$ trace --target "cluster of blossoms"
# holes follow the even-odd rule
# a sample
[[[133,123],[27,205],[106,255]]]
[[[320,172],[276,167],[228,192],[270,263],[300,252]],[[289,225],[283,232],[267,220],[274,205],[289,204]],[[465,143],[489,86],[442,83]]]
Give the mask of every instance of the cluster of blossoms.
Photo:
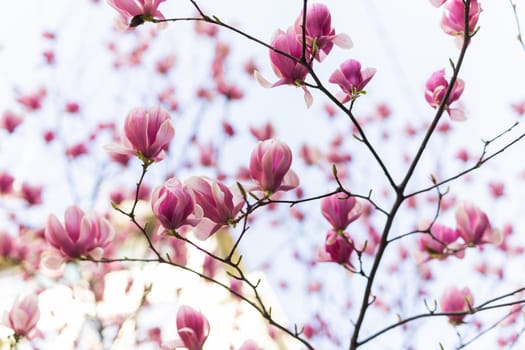
[[[472,247],[487,243],[491,243],[498,244],[501,240],[501,236],[499,230],[493,229],[487,216],[483,211],[471,203],[465,202],[456,210],[456,227],[455,229],[436,223],[433,224],[430,230],[430,234],[425,234],[421,236],[418,242],[420,250],[428,254],[430,258],[444,259],[450,255],[454,255],[460,258],[464,257],[464,251],[465,247]],[[456,241],[461,238],[463,240],[462,244]]]
[[[432,108],[437,108],[444,103],[444,108],[452,120],[461,121],[466,119],[464,112],[461,108],[450,108],[451,104],[459,99],[463,92],[465,84],[462,79],[457,79],[450,90],[450,93],[445,102],[446,93],[449,88],[449,84],[445,77],[445,70],[443,69],[433,73],[426,83],[425,90],[425,98]],[[444,9],[441,21],[441,26],[444,32],[458,39],[458,44],[462,45],[465,34],[465,17],[466,3],[462,0],[431,0],[432,4],[437,7],[444,5]],[[468,17],[468,28],[467,32],[470,38],[476,31],[477,23],[482,10],[477,0],[471,0],[469,4]]]
[[[165,183],[154,190],[151,201],[153,213],[165,231],[173,231],[187,225],[195,227],[196,237],[203,241],[222,228],[235,223],[235,219],[244,204],[244,199],[221,182],[204,176],[194,177],[187,179],[184,183],[175,178],[168,179]],[[251,190],[263,191],[267,195],[280,191],[290,190],[298,186],[299,182],[297,175],[290,168],[292,160],[291,150],[286,144],[274,139],[269,139],[258,143],[252,153],[250,163],[250,174],[256,184]]]
[[[349,234],[345,231],[349,224],[358,219],[361,214],[361,207],[354,198],[341,193],[337,193],[325,198],[321,201],[321,211],[323,215],[332,227],[327,233],[324,246],[318,252],[318,260],[323,261],[333,262],[351,267],[351,255],[354,250],[353,242]]]
[[[263,87],[274,87],[282,85],[291,85],[301,87],[304,91],[304,95],[307,106],[312,105],[313,99],[305,84],[305,80],[310,71],[314,61],[321,62],[331,51],[334,45],[344,48],[351,48],[353,44],[350,38],[345,34],[337,34],[331,24],[331,14],[325,5],[316,3],[308,6],[305,17],[302,11],[294,24],[285,31],[279,29],[271,42],[270,59],[272,68],[279,80],[272,84],[255,71],[255,77]],[[361,71],[361,65],[357,60],[349,59],[341,64],[340,68],[331,75],[329,81],[340,86],[342,91],[338,94],[339,100],[343,103],[353,100],[363,93],[363,89],[375,73],[375,69],[368,68]],[[303,17],[306,21],[303,29]]]

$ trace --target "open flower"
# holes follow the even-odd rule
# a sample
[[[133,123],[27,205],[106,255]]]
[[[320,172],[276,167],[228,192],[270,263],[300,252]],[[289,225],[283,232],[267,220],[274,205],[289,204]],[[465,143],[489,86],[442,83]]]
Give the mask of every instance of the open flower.
[[[493,230],[486,214],[472,203],[464,202],[457,208],[456,213],[457,233],[465,242],[469,246],[473,246],[485,243],[499,243],[501,239],[500,234],[498,230]]]
[[[78,206],[70,206],[66,211],[64,217],[64,224],[61,223],[54,214],[50,215],[45,230],[45,238],[47,242],[59,251],[62,256],[69,258],[76,258],[89,255],[97,257],[101,255],[104,247],[109,244],[114,235],[114,230],[108,220],[99,216],[94,215],[86,215]]]
[[[323,199],[321,202],[321,208],[323,216],[327,219],[332,226],[332,229],[336,231],[344,231],[350,223],[358,219],[361,213],[361,208],[354,197],[347,197],[345,194],[337,193]]]
[[[35,328],[40,316],[38,305],[38,296],[35,294],[29,294],[23,298],[19,298],[13,305],[10,311],[4,313],[2,323],[13,330],[16,338],[21,337],[30,337],[34,332]]]
[[[451,253],[459,258],[464,258],[464,250],[457,244],[453,245],[454,242],[458,240],[459,236],[457,230],[437,223],[433,223],[430,229],[430,234],[426,233],[419,238],[418,243],[420,250],[428,254],[429,258],[444,259],[448,257]],[[428,226],[428,223],[423,223],[422,226]]]
[[[447,90],[449,86],[448,82],[445,78],[445,70],[443,69],[433,73],[426,83],[425,90],[425,98],[432,108],[438,108],[443,102]],[[453,88],[445,105],[445,109],[452,120],[461,121],[465,120],[466,118],[463,110],[459,108],[450,108],[449,105],[458,100],[463,92],[464,88],[464,83],[462,79],[457,79],[454,84]]]
[[[293,26],[286,31],[278,30],[272,41],[271,46],[280,51],[292,57],[289,57],[270,49],[270,59],[273,71],[280,80],[272,84],[259,74],[258,71],[254,71],[254,77],[262,86],[267,88],[285,85],[291,85],[303,88],[305,101],[308,107],[312,104],[313,100],[312,96],[304,84],[305,79],[309,72],[307,67],[297,61],[302,57],[302,45],[297,39],[296,33]]]
[[[202,211],[202,218],[196,228],[196,234],[197,238],[204,240],[225,226],[230,224],[242,207],[244,203],[241,197],[235,196],[229,188],[222,183],[206,177],[203,176],[199,177],[191,177],[185,182],[195,197],[195,201]]]
[[[374,68],[361,69],[361,64],[357,60],[349,59],[341,64],[339,69],[333,72],[329,79],[329,82],[339,85],[342,91],[342,92],[337,95],[342,104],[353,100],[365,93],[364,88],[372,78],[376,71]]]
[[[335,34],[335,30],[331,25],[331,15],[327,6],[319,3],[309,4],[306,14],[305,39],[307,49],[310,55],[320,62],[329,54],[332,49],[334,44],[343,48],[351,48],[353,44],[350,38],[345,34]],[[302,42],[303,11],[296,20],[294,26],[298,41]]]
[[[128,22],[130,27],[135,27],[153,19],[166,19],[158,9],[160,4],[166,0],[107,0],[108,4],[118,11],[127,24]]]
[[[440,306],[443,312],[447,313],[462,312],[466,312],[470,310],[474,305],[474,298],[469,288],[464,288],[460,290],[454,287],[450,287],[446,289],[440,299]],[[462,323],[465,315],[451,315],[448,316],[450,324],[457,325]]]

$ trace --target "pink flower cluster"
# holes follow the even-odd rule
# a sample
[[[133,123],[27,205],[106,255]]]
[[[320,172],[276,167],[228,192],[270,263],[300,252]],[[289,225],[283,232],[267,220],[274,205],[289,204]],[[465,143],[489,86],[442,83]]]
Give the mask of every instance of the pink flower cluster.
[[[226,226],[235,224],[235,219],[244,204],[243,198],[238,194],[219,181],[203,176],[198,177],[194,176],[183,182],[175,178],[171,178],[153,191],[151,202],[153,213],[165,231],[175,231],[184,226],[190,226],[194,227],[198,239],[204,240]],[[250,163],[250,174],[256,185],[251,189],[262,191],[269,195],[277,191],[285,191],[297,187],[299,183],[297,176],[290,168],[292,160],[292,154],[290,149],[286,144],[273,139],[260,142],[252,153]]]
[[[460,205],[456,212],[456,229],[450,228],[435,222],[431,227],[430,234],[423,234],[418,241],[419,249],[427,254],[430,258],[445,259],[451,254],[463,259],[465,247],[472,247],[488,243],[498,244],[501,240],[501,236],[498,230],[493,229],[486,214],[473,204],[466,202]],[[463,243],[456,242],[461,238]]]
[[[243,202],[238,196],[234,196],[233,192],[225,185],[215,180],[204,177],[192,177],[184,183],[175,178],[171,178],[154,190],[151,201],[153,213],[165,231],[175,231],[180,228],[187,225],[195,227],[197,238],[204,240],[222,228],[232,223],[242,206]]]
[[[274,87],[282,85],[290,85],[301,87],[304,91],[304,95],[307,106],[312,105],[313,99],[306,87],[305,80],[310,71],[314,60],[321,62],[330,52],[335,45],[345,48],[351,48],[353,44],[350,38],[345,34],[337,34],[331,23],[331,15],[326,5],[317,3],[308,5],[306,16],[301,12],[300,16],[296,19],[295,24],[285,31],[279,29],[273,39],[271,44],[273,48],[270,52],[270,59],[273,71],[279,80],[272,84],[265,79],[255,70],[254,75],[258,82],[265,87]],[[332,75],[329,81],[340,86],[342,91],[339,98],[344,103],[354,99],[363,93],[363,89],[375,73],[374,69],[369,68],[362,71],[360,63],[351,59],[344,62]],[[303,17],[305,21],[303,29]]]

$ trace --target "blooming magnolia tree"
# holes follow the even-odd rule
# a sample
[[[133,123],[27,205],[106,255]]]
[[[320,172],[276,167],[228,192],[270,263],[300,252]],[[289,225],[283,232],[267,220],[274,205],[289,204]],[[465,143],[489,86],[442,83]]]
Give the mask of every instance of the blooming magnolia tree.
[[[523,313],[525,281],[515,273],[524,261],[518,210],[512,188],[524,180],[509,181],[508,174],[524,170],[513,168],[493,174],[511,148],[517,148],[525,135],[514,122],[485,136],[482,142],[462,144],[469,129],[480,122],[461,102],[469,83],[460,78],[469,54],[484,31],[479,23],[485,14],[477,0],[430,1],[427,5],[437,20],[428,26],[455,41],[450,60],[445,57],[440,68],[426,67],[418,99],[427,103],[422,121],[396,115],[396,101],[388,102],[374,82],[384,71],[351,53],[360,43],[334,23],[341,14],[323,2],[295,2],[296,17],[267,40],[217,14],[217,5],[191,0],[185,3],[161,0],[109,0],[88,2],[90,11],[118,15],[102,66],[107,67],[107,82],[96,88],[120,98],[113,113],[103,109],[107,101],[91,103],[78,91],[50,82],[33,92],[14,91],[13,108],[4,111],[0,122],[8,155],[0,176],[0,196],[5,224],[0,235],[0,261],[17,297],[3,315],[4,348],[57,348],[231,349],[465,348],[486,341],[491,348],[519,346],[524,328]],[[39,135],[35,152],[43,152],[42,174],[35,177],[41,185],[25,181],[22,156],[19,167],[8,167],[30,135]],[[60,73],[65,55],[58,44],[60,32],[44,31],[43,71]],[[272,107],[290,114],[264,124],[233,117],[242,113],[264,114]],[[290,100],[297,96],[297,104],[266,106],[250,94],[279,101],[281,91]],[[267,53],[266,59],[250,57],[236,46],[237,41]],[[525,103],[514,101],[508,114],[515,118],[525,113]],[[61,311],[60,298],[71,300],[77,307]],[[128,306],[115,311],[118,292]],[[300,118],[314,109],[315,119]],[[183,44],[172,52],[172,39]],[[186,77],[196,60],[199,68]],[[112,116],[89,119],[104,112]],[[512,208],[500,213],[496,207]],[[62,311],[65,321],[56,320]]]

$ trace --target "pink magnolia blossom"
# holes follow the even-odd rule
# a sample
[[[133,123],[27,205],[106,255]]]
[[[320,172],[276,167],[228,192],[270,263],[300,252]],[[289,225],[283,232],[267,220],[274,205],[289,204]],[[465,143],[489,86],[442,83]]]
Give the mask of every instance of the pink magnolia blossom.
[[[440,306],[443,312],[447,313],[460,312],[466,312],[470,310],[474,305],[474,298],[470,290],[466,287],[461,290],[454,287],[450,287],[445,290],[440,299]],[[448,316],[450,324],[457,325],[462,323],[465,315],[451,315]]]
[[[501,237],[498,230],[493,230],[486,214],[473,204],[465,202],[460,205],[456,211],[457,234],[463,239],[468,246],[473,246],[485,243],[498,243]]]
[[[312,104],[313,100],[312,96],[304,84],[304,81],[309,72],[307,67],[297,61],[301,58],[303,52],[301,43],[297,40],[297,36],[293,28],[289,28],[286,32],[279,30],[275,35],[272,41],[271,46],[278,50],[288,54],[291,58],[270,49],[270,59],[273,71],[280,80],[272,84],[263,77],[255,70],[254,75],[255,79],[264,87],[274,87],[284,85],[291,85],[303,88],[305,101],[308,107]],[[296,60],[292,59],[291,57],[298,59]]]
[[[30,337],[34,332],[37,323],[40,317],[40,314],[38,306],[38,296],[35,294],[30,294],[22,298],[18,298],[12,306],[10,311],[4,313],[2,322],[5,326],[10,328],[14,331],[15,337]]]
[[[23,122],[24,118],[22,115],[16,114],[8,110],[3,113],[3,114],[0,120],[0,127],[3,128],[9,132],[7,133],[13,133],[18,126]]]
[[[164,151],[168,149],[170,143],[174,136],[175,131],[170,119],[169,113],[160,107],[153,107],[148,109],[138,108],[133,109],[127,116],[124,129],[125,135],[120,144],[112,144],[105,147],[111,153],[130,155],[138,155],[141,159],[149,161],[158,161],[162,159]]]
[[[458,231],[438,223],[434,223],[430,230],[430,234],[423,234],[418,241],[418,243],[420,250],[427,253],[431,258],[444,259],[451,254],[453,254],[462,259],[464,255],[464,251],[459,245],[452,246],[451,244],[455,242],[459,237]]]
[[[193,193],[196,203],[202,210],[202,214],[203,218],[196,228],[196,237],[202,240],[206,239],[223,227],[230,224],[243,206],[242,198],[235,196],[229,188],[222,183],[206,177],[191,177],[185,182]]]
[[[337,193],[323,199],[321,202],[321,210],[323,215],[329,222],[331,224],[334,231],[344,231],[350,223],[358,219],[361,214],[361,208],[354,197],[347,197],[345,194]]]
[[[25,182],[21,185],[20,193],[21,197],[25,200],[27,204],[31,206],[36,205],[38,205],[42,203],[42,193],[43,187],[39,185],[32,185]]]
[[[71,114],[75,114],[80,112],[80,105],[76,102],[67,102],[65,105],[65,110],[66,112]]]
[[[309,54],[314,56],[316,60],[320,62],[329,54],[332,49],[334,44],[343,48],[351,48],[353,44],[350,38],[345,34],[335,34],[335,30],[331,25],[331,15],[327,6],[319,3],[315,3],[308,6],[306,14],[305,39]],[[299,42],[303,41],[302,40],[303,11],[296,20],[294,28]]]
[[[7,194],[11,193],[13,189],[14,177],[12,176],[8,173],[4,171],[0,173],[0,194]]]
[[[441,26],[445,33],[454,36],[464,36],[465,28],[465,4],[463,0],[448,0],[444,6],[444,10],[441,22]],[[477,0],[471,0],[468,15],[468,29],[469,35],[472,35],[475,31],[478,20],[481,13],[482,9]]]
[[[99,216],[85,214],[78,206],[71,206],[66,209],[64,217],[64,224],[60,223],[56,216],[52,214],[49,216],[45,231],[45,238],[48,243],[59,251],[62,256],[69,258],[77,258],[83,256],[92,256],[97,257],[101,256],[103,250],[111,241],[115,233],[114,229],[108,220]]]
[[[83,142],[81,142],[67,147],[65,153],[66,157],[76,158],[82,155],[88,154],[89,151],[87,145]]]
[[[195,207],[195,202],[191,190],[177,178],[170,178],[162,185],[156,188],[153,192],[151,200],[152,208],[154,214],[164,228],[168,230],[176,230],[182,226],[187,225],[194,225],[198,222],[192,217]]]
[[[202,350],[204,344],[209,334],[210,328],[209,323],[205,316],[201,313],[188,306],[184,305],[179,308],[176,321],[178,334],[184,346],[189,350]]]
[[[443,69],[433,73],[426,83],[425,92],[425,98],[432,108],[438,108],[443,102],[447,90],[449,86],[448,82],[445,78],[445,70]],[[452,120],[461,121],[466,119],[464,111],[458,108],[450,108],[449,105],[458,100],[463,92],[464,88],[464,83],[462,79],[457,79],[451,92],[448,99],[445,104],[445,109]]]
[[[153,19],[165,19],[164,15],[158,10],[159,4],[166,0],[107,0],[108,4],[114,8],[129,25],[129,27],[135,27]]]
[[[352,266],[350,259],[354,248],[352,240],[348,233],[344,232],[338,232],[331,230],[326,235],[324,247],[318,251],[318,260],[326,262],[333,262],[350,266]]]
[[[21,104],[29,111],[34,111],[39,110],[42,106],[42,102],[44,98],[47,94],[47,92],[45,88],[39,88],[36,92],[24,95],[21,96],[17,98],[17,101]]]
[[[284,143],[275,139],[269,139],[258,143],[256,147],[252,152],[250,162],[250,175],[257,183],[256,189],[269,192],[274,192],[282,190],[285,191],[295,188],[300,184],[296,174],[290,168],[292,161],[292,153],[290,148]]]
[[[361,70],[361,64],[357,60],[349,59],[341,64],[339,69],[333,72],[329,79],[329,82],[339,85],[342,91],[342,92],[337,95],[342,104],[353,100],[365,93],[363,89],[373,77],[376,71],[374,68],[368,68]]]

